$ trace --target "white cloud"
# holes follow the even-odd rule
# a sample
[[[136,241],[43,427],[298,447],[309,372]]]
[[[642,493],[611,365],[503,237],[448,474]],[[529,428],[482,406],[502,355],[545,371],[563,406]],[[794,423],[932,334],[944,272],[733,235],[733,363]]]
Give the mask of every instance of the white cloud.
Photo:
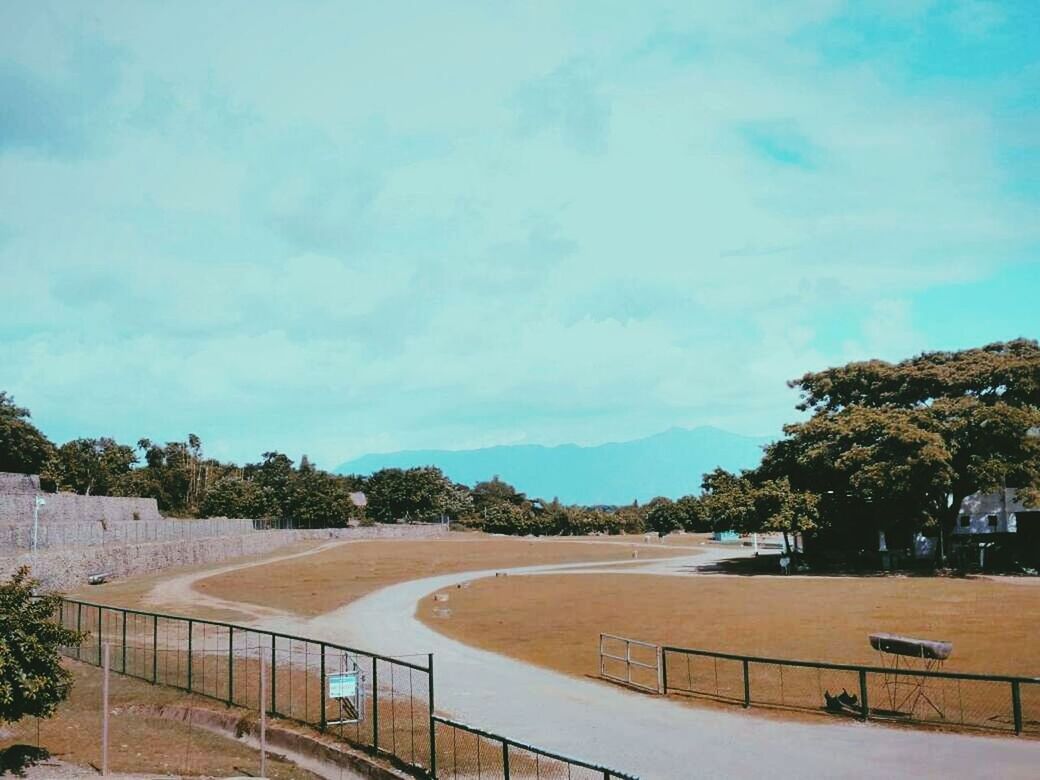
[[[1007,195],[1015,173],[999,165],[994,150],[1024,126],[1021,115],[1010,126],[984,91],[904,89],[883,57],[835,67],[799,34],[838,12],[835,2],[604,9],[592,26],[579,8],[416,8],[405,25],[395,10],[317,4],[290,11],[270,5],[246,18],[215,5],[202,20],[176,7],[96,7],[94,80],[117,79],[91,118],[92,153],[69,157],[0,145],[0,358],[4,384],[59,434],[112,431],[126,438],[201,433],[217,453],[244,460],[272,447],[317,457],[325,466],[367,450],[515,441],[599,441],[705,421],[749,433],[774,432],[794,411],[784,380],[842,359],[928,348],[930,338],[912,309],[915,294],[939,284],[982,277],[1034,248],[1040,237],[1033,203]],[[5,51],[16,65],[60,86],[82,41],[75,25],[20,11],[24,28],[55,51],[52,59],[14,39]],[[768,152],[771,141],[809,153],[811,166],[786,165]],[[821,339],[822,322],[840,316],[848,332],[840,339]]]

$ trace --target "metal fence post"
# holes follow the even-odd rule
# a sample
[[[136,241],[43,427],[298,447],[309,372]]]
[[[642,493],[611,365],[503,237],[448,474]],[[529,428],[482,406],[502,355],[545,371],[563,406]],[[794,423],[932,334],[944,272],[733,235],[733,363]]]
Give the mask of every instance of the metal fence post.
[[[660,664],[661,674],[662,694],[666,695],[668,690],[667,667],[667,654],[663,647],[660,650]]]
[[[77,601],[77,633],[81,633],[82,621],[82,603]],[[81,656],[81,652],[82,640],[77,643],[77,660],[79,660]]]
[[[378,729],[379,725],[378,694],[377,659],[374,655],[372,658],[372,691],[373,713],[373,749],[378,753],[379,745],[379,736]]]
[[[865,722],[869,717],[868,689],[867,686],[867,673],[865,669],[859,669],[859,676],[860,695],[861,705],[861,717]]]
[[[192,661],[193,645],[193,620],[189,619],[188,622],[188,645],[187,668],[187,689],[190,693],[192,690],[192,677],[193,665]]]
[[[271,633],[271,688],[270,711],[273,716],[276,712],[276,636]],[[321,686],[323,707],[322,705],[322,729],[324,729],[324,691],[325,687],[324,676],[324,671],[322,673],[322,682]],[[321,657],[322,669],[324,670],[324,642],[321,646]]]
[[[323,641],[320,646],[321,651],[320,658],[320,674],[321,696],[320,731],[324,732],[327,726],[326,701],[326,646]],[[273,692],[272,694],[272,703],[273,701]]]
[[[1020,684],[1017,680],[1011,682],[1012,699],[1013,717],[1015,733],[1017,735],[1021,734],[1023,729],[1023,724],[1020,689]]]
[[[152,669],[152,682],[154,685],[157,681],[157,661],[158,657],[157,642],[157,625],[158,615],[153,613],[153,646]]]
[[[743,706],[746,708],[750,707],[751,700],[750,698],[749,662],[746,658],[742,660],[744,689],[744,702]]]
[[[229,624],[228,665],[228,699],[227,704],[231,707],[233,700],[233,645],[234,627]]]
[[[102,655],[102,621],[103,607],[97,607],[98,615],[98,634],[97,638],[98,658],[98,665],[101,665]]]
[[[127,644],[126,640],[127,636],[127,612],[124,608],[122,611],[122,646],[121,657],[122,655],[121,666],[122,674],[126,674],[126,664]]]
[[[433,653],[428,653],[428,697],[430,737],[429,741],[430,747],[430,766],[431,776],[436,780],[437,767],[436,754],[436,735],[434,715],[434,670]]]
[[[503,739],[502,746],[503,774],[504,780],[510,780],[509,751],[508,749],[509,743]]]

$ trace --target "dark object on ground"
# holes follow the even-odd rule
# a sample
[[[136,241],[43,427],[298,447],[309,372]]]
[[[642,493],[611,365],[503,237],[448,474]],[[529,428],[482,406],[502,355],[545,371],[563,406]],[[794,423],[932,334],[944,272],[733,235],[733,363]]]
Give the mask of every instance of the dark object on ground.
[[[885,633],[875,633],[869,635],[869,643],[877,651],[899,655],[941,661],[946,660],[952,652],[952,643],[947,641],[921,639]]]
[[[839,713],[861,714],[861,709],[858,703],[858,697],[849,693],[844,688],[840,694],[833,696],[829,694],[829,690],[824,692],[825,704],[825,709],[830,712]]]
[[[15,744],[0,751],[0,777],[9,773],[17,777],[25,777],[27,769],[49,758],[50,754],[46,749],[34,746],[22,744]]]

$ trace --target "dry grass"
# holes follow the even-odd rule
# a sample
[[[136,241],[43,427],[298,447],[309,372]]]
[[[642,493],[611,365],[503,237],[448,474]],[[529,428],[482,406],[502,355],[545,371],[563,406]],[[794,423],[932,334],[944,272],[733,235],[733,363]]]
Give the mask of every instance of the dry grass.
[[[308,551],[325,544],[326,540],[300,542],[282,547],[262,555],[244,557],[222,562],[198,566],[182,566],[163,569],[160,573],[92,586],[87,585],[65,594],[71,598],[97,603],[116,605],[124,608],[149,609],[148,596],[155,587],[175,576],[197,572],[216,571],[232,564],[241,565],[261,562],[284,556]],[[228,610],[218,610],[211,608],[192,610],[187,608],[179,611],[194,616],[229,622],[243,622],[250,618],[245,613]]]
[[[597,642],[600,631],[659,643],[751,655],[850,663],[879,661],[867,642],[868,633],[884,631],[953,641],[954,651],[946,670],[1040,677],[1040,588],[1007,580],[884,577],[880,578],[668,577],[635,574],[601,575],[591,574],[489,578],[450,592],[450,601],[437,603],[432,594],[421,602],[419,615],[429,626],[460,641],[556,670],[581,676],[598,674]]]
[[[194,776],[222,776],[259,775],[259,753],[243,744],[182,723],[142,715],[134,706],[149,705],[193,704],[201,708],[213,705],[173,690],[114,674],[110,678],[110,732],[109,755],[110,769],[115,772]],[[76,678],[70,699],[61,706],[55,716],[46,720],[26,719],[8,728],[10,736],[0,741],[0,749],[16,744],[40,745],[56,757],[74,764],[100,766],[100,731],[101,672],[94,667],[67,661]],[[314,778],[313,774],[269,755],[267,763],[268,776],[272,778]]]
[[[637,550],[640,559],[690,553],[658,545],[645,545],[641,537],[615,541],[611,540],[513,539],[475,535],[460,539],[411,541],[407,540],[380,540],[351,543],[308,556],[213,576],[197,582],[194,587],[205,594],[227,600],[271,607],[306,616],[323,614],[385,586],[409,580],[449,573],[531,565],[631,559]]]

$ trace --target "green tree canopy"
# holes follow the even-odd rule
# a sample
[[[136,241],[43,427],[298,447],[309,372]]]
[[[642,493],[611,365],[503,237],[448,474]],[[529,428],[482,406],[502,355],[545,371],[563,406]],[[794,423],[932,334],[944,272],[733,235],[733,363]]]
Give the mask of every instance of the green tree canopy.
[[[220,478],[209,488],[201,508],[204,517],[261,518],[278,516],[279,505],[270,489],[256,482],[248,480],[237,474],[229,474]]]
[[[0,471],[20,473],[39,473],[43,465],[53,452],[53,444],[30,421],[30,410],[15,405],[14,399],[4,391],[0,391]]]
[[[487,507],[501,503],[507,503],[520,507],[524,507],[529,503],[525,494],[519,492],[510,484],[500,479],[498,475],[494,475],[491,480],[479,482],[471,489],[474,511],[481,512]]]
[[[458,487],[443,475],[439,468],[432,467],[420,467],[411,469],[388,468],[375,472],[366,481],[366,493],[368,500],[367,513],[378,521],[391,523],[403,520],[432,521],[438,519],[448,510],[458,505]]]
[[[814,412],[810,420],[785,427],[785,437],[767,449],[761,467],[751,475],[751,482],[788,478],[793,491],[808,491],[818,496],[819,530],[845,537],[853,547],[880,530],[909,532],[936,525],[943,535],[951,529],[965,497],[1009,485],[1035,495],[1040,484],[1040,348],[1035,341],[1021,339],[957,352],[931,352],[894,364],[881,361],[860,362],[805,375],[791,384],[803,392],[799,408]]]
[[[132,447],[120,444],[110,438],[105,437],[96,439],[81,438],[63,444],[49,457],[40,472],[41,479],[51,483],[57,490],[74,492],[86,495],[109,495],[137,461],[137,457]]]
[[[23,567],[8,581],[0,584],[0,722],[14,722],[26,716],[49,717],[58,705],[68,697],[72,683],[72,676],[60,663],[59,648],[76,644],[82,640],[80,635],[57,624],[53,619],[60,602],[60,596],[35,596],[38,583],[30,577],[28,567]]]

